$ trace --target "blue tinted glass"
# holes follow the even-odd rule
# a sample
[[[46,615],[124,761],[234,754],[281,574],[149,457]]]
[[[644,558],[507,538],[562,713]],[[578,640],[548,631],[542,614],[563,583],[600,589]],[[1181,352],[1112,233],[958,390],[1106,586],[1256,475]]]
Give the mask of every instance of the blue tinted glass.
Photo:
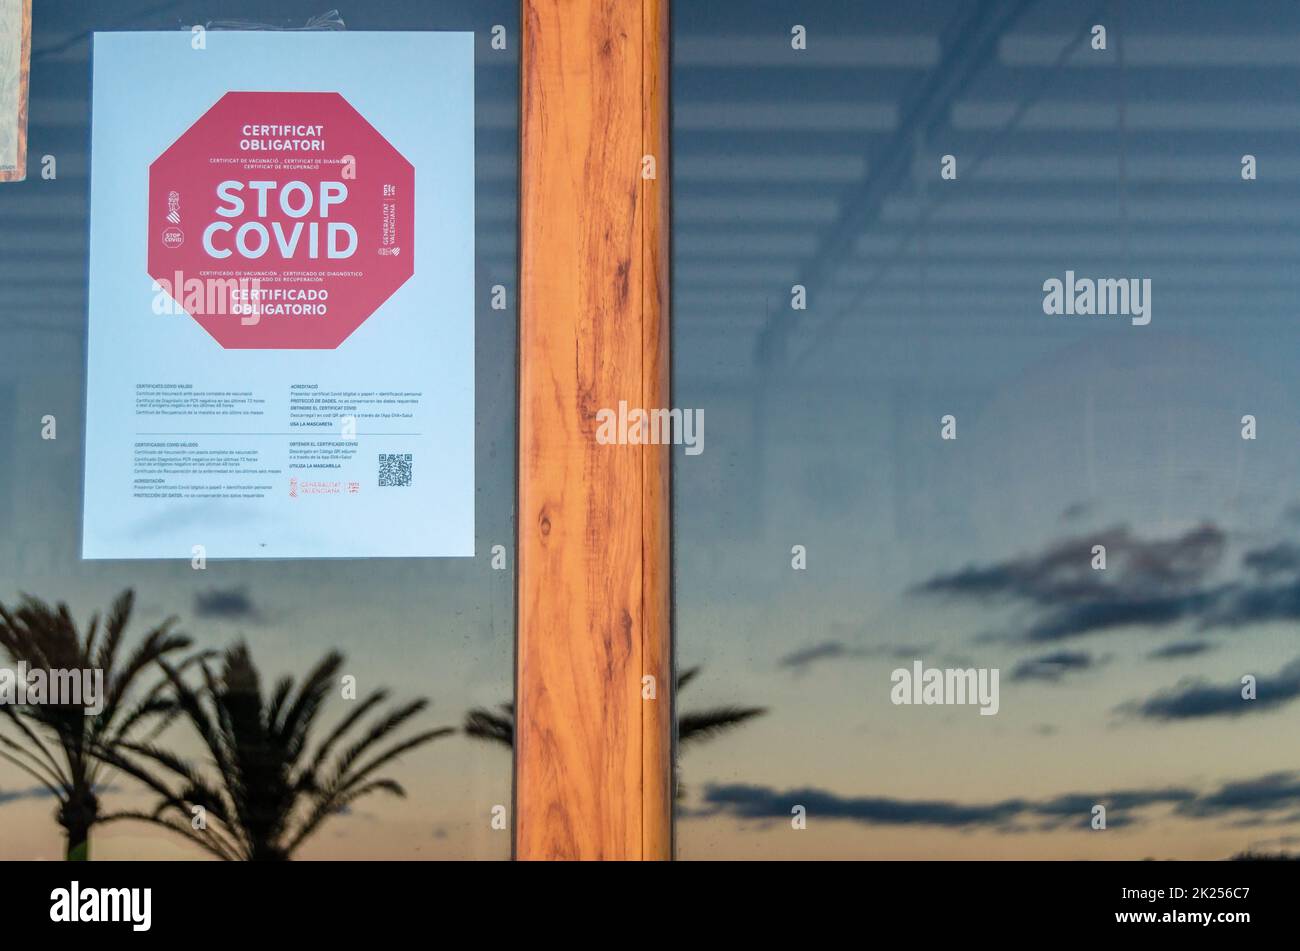
[[[673,8],[674,403],[706,412],[704,452],[674,455],[676,648],[682,668],[703,668],[679,695],[679,709],[763,708],[715,735],[684,734],[677,843],[682,857],[1063,858],[1218,858],[1295,843],[1297,791],[1278,742],[1300,690],[1300,494],[1297,490],[1296,163],[1300,10],[1290,3],[827,3],[723,2]]]

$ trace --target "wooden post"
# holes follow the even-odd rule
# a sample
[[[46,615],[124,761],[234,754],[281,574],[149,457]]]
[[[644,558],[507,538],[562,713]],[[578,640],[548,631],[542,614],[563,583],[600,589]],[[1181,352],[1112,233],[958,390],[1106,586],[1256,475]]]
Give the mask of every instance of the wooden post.
[[[672,683],[670,639],[669,447],[602,444],[595,439],[599,410],[669,408],[668,237],[668,0],[522,0],[521,114],[519,524],[515,855],[521,859],[670,859],[672,852]]]

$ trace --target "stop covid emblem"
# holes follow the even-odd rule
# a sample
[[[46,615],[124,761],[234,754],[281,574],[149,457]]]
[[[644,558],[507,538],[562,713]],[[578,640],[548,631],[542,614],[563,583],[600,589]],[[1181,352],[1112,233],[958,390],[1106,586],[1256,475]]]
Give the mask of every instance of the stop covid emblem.
[[[225,349],[331,349],[339,346],[414,274],[414,168],[343,96],[335,93],[228,92],[150,165],[148,269],[154,281]]]

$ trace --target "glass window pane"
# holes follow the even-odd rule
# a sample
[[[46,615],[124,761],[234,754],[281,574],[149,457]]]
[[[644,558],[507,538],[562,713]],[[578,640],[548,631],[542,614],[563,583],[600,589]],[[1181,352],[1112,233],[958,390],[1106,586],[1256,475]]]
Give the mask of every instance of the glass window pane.
[[[317,18],[321,5],[290,0],[129,6],[41,0],[34,16],[28,174],[25,182],[0,184],[0,604],[16,613],[25,594],[47,605],[66,604],[79,634],[126,590],[135,593],[118,663],[169,616],[194,644],[169,655],[174,663],[194,650],[222,652],[243,641],[258,675],[264,720],[278,709],[280,738],[256,746],[296,778],[346,716],[365,714],[333,748],[316,774],[322,784],[373,724],[418,699],[428,704],[358,751],[352,771],[401,741],[444,727],[455,732],[425,740],[351,788],[384,778],[401,784],[405,798],[386,785],[330,802],[338,810],[297,840],[323,793],[300,790],[287,832],[264,832],[264,845],[304,859],[508,858],[511,758],[507,741],[466,734],[462,727],[473,709],[495,711],[512,696],[514,607],[516,167],[517,163],[518,3],[419,0],[357,6],[342,17]],[[91,180],[92,34],[167,30],[184,40],[194,23],[207,27],[207,53],[196,47],[194,60],[219,50],[223,31],[277,29],[324,43],[339,33],[472,32],[472,87],[441,91],[445,97],[472,95],[473,196],[449,182],[415,180],[429,197],[427,234],[474,250],[460,280],[438,288],[416,282],[419,297],[390,299],[446,336],[456,324],[473,327],[472,364],[459,371],[474,384],[445,405],[424,406],[428,426],[442,426],[473,404],[472,495],[438,517],[472,527],[472,557],[350,557],[366,537],[403,538],[401,520],[319,527],[342,545],[343,557],[311,557],[210,559],[197,571],[190,558],[82,559],[83,494],[106,470],[86,457],[87,379],[88,235],[109,225],[89,220],[91,191],[125,189],[148,168],[129,168]],[[71,833],[58,822],[56,799],[32,771],[0,761],[0,859],[61,859]],[[200,844],[180,833],[136,820],[92,825],[89,850],[95,859],[204,857]],[[98,813],[151,811],[158,798],[138,778],[100,763],[93,787]],[[276,701],[280,677],[300,683],[333,651],[344,659],[327,671],[319,710],[304,733],[285,724],[305,721],[310,706]],[[221,785],[192,723],[182,715],[155,740],[161,748],[195,763],[207,781]],[[401,478],[431,479],[447,461],[430,452],[389,463],[392,492],[403,492]],[[38,628],[30,637],[57,638],[58,618],[34,613],[29,623],[15,613],[13,628]],[[121,756],[175,782],[162,761],[122,745]],[[115,372],[148,380],[156,372],[127,353]],[[248,798],[270,798],[283,777],[249,781]],[[413,127],[447,112],[449,99],[424,102],[427,115],[403,119]],[[394,351],[392,387],[405,388],[410,355]],[[141,128],[149,128],[150,89],[143,86],[134,105]],[[137,702],[163,674],[149,665],[131,695]],[[442,233],[471,196],[473,212],[458,233]],[[356,429],[361,453],[379,452],[362,417]],[[193,666],[180,675],[212,711]],[[39,758],[10,721],[0,731]],[[333,492],[386,491],[366,481],[350,490],[345,479]],[[158,74],[156,83],[185,85],[187,76]],[[198,242],[200,225],[184,223],[185,241]],[[284,534],[268,523],[264,535],[272,548]],[[229,89],[245,90],[239,70],[231,70]],[[317,76],[321,63],[310,54],[301,64]],[[321,519],[356,518],[330,506]],[[266,817],[279,808],[262,801],[253,812]],[[363,706],[376,689],[386,692],[381,704]],[[65,754],[55,750],[55,767],[67,770]],[[183,831],[191,827],[190,815],[175,816]],[[224,655],[210,661],[219,677]],[[366,379],[383,379],[372,365]]]
[[[674,455],[676,648],[683,669],[702,668],[679,697],[679,709],[761,708],[765,711],[708,738],[683,738],[678,847],[683,858],[1225,858],[1246,850],[1282,850],[1295,832],[1294,796],[1268,777],[1289,768],[1277,745],[1287,706],[1296,698],[1297,442],[1294,36],[1300,12],[1286,4],[1150,3],[1103,6],[1103,16],[1071,3],[784,4],[736,2],[674,6],[674,402],[707,411],[706,451]],[[1251,683],[1273,685],[1272,700],[1251,700]]]

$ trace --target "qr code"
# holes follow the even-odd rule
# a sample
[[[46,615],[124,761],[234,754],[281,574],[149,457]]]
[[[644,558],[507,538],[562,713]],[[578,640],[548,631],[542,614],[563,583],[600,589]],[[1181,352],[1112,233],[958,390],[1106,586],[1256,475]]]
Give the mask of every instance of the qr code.
[[[404,454],[379,454],[379,462],[378,483],[380,487],[391,486],[395,487],[408,486],[412,485],[412,453]]]

